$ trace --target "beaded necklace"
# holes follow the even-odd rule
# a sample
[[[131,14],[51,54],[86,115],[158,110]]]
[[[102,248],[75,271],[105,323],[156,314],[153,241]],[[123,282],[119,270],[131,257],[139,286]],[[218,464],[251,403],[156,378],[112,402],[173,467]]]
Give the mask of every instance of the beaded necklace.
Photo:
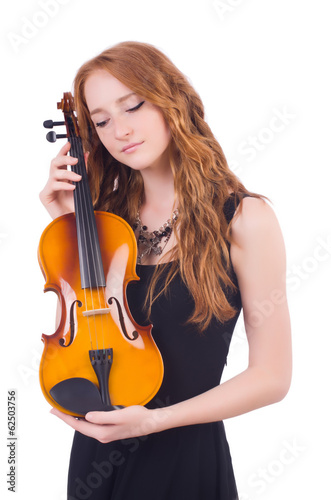
[[[171,236],[173,229],[173,227],[178,218],[178,210],[176,209],[172,214],[171,218],[166,221],[159,229],[151,232],[148,231],[148,227],[142,224],[139,211],[138,211],[135,223],[133,226],[133,231],[138,230],[138,249],[137,264],[141,264],[143,258],[148,255],[152,252],[156,255],[161,255]],[[141,248],[141,251],[138,250]]]

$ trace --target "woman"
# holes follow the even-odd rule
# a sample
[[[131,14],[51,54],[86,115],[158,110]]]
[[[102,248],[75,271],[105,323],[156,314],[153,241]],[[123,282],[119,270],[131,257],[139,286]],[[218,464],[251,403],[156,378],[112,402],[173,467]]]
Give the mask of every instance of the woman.
[[[228,167],[221,148],[204,120],[203,106],[198,95],[170,60],[155,48],[144,43],[126,42],[111,48],[82,66],[75,79],[75,98],[95,209],[114,212],[128,221],[135,230],[138,243],[137,273],[141,281],[128,285],[127,296],[132,315],[139,324],[153,323],[153,336],[162,354],[165,372],[160,391],[146,407],[134,406],[111,412],[89,412],[84,420],[77,420],[56,410],[51,411],[76,430],[71,456],[69,475],[68,499],[148,499],[233,500],[238,498],[231,460],[222,421],[281,400],[289,389],[291,374],[290,326],[285,287],[285,251],[280,229],[272,208],[259,196],[248,192]],[[39,197],[53,218],[73,210],[73,182],[81,178],[65,167],[76,163],[76,159],[66,156],[71,146],[66,143],[51,164],[50,177]],[[249,347],[249,362],[246,371],[219,385],[232,334],[242,306]],[[153,243],[149,244],[149,232],[158,231]]]

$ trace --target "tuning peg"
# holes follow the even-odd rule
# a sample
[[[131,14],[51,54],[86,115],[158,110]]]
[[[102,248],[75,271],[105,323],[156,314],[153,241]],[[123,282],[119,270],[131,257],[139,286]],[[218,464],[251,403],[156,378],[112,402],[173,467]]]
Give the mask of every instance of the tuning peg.
[[[51,132],[47,133],[46,138],[49,142],[56,142],[57,139],[67,138],[67,135],[65,134],[57,134],[53,131],[49,131]]]
[[[43,126],[46,128],[50,129],[54,127],[54,126],[58,126],[65,125],[65,123],[64,121],[58,122],[54,122],[51,120],[47,120],[43,122]]]

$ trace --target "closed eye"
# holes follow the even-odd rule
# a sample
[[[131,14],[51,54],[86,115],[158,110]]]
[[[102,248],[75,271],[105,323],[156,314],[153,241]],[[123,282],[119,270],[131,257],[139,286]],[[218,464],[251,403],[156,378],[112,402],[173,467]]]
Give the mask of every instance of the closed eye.
[[[137,106],[136,106],[127,110],[127,112],[133,112],[137,110],[143,105],[145,101],[140,102]]]
[[[96,127],[100,127],[101,128],[105,126],[109,121],[110,120],[105,120],[100,122],[99,122],[95,124]]]
[[[128,113],[134,112],[141,108],[145,101],[143,101],[134,107],[127,110],[125,111],[130,112]],[[104,127],[108,124],[109,120],[109,119],[96,123],[95,126],[100,128]]]

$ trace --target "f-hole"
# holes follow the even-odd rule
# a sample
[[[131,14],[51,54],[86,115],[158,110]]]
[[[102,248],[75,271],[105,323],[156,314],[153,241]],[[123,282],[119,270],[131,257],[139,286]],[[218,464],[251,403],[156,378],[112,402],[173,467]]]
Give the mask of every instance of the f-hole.
[[[77,307],[82,307],[82,303],[81,301],[77,299],[72,304],[70,308],[70,335],[69,342],[66,346],[65,343],[65,339],[63,338],[59,339],[59,344],[63,347],[67,347],[71,345],[74,339],[75,333],[74,308],[76,302],[79,306]]]
[[[132,337],[129,336],[127,332],[124,320],[124,318],[121,305],[116,297],[110,297],[108,300],[108,304],[112,305],[112,302],[114,299],[117,306],[120,324],[124,335],[128,340],[133,341],[137,339],[139,335],[137,331],[135,329],[132,333]]]

